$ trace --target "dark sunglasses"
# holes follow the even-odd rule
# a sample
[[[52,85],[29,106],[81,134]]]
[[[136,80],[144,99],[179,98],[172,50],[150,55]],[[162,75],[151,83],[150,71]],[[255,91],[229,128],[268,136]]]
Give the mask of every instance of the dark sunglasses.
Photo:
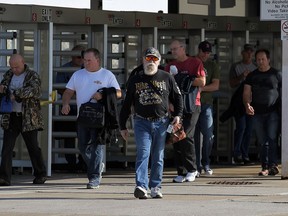
[[[160,59],[155,56],[146,56],[145,59],[147,61],[151,61],[152,60],[154,62],[158,61]]]

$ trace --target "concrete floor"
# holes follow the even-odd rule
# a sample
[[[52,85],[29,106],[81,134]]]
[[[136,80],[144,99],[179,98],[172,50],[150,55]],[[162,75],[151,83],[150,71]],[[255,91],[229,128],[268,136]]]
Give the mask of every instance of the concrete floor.
[[[33,178],[29,172],[22,175],[13,175],[12,181],[13,185],[8,187],[0,187],[0,215],[12,216],[73,215],[87,215],[112,216],[116,215],[127,216],[141,215],[172,216],[176,215],[187,216],[196,216],[206,215],[221,216],[225,215],[246,216],[270,215],[281,216],[288,215],[288,180],[281,180],[281,175],[265,177],[259,177],[257,174],[260,169],[259,165],[253,166],[220,166],[214,168],[214,175],[209,177],[205,176],[198,178],[194,182],[178,184],[171,182],[176,173],[173,169],[165,169],[162,193],[163,191],[163,199],[150,199],[144,200],[134,199],[133,192],[135,186],[134,181],[134,172],[117,169],[110,169],[104,174],[102,183],[99,189],[91,190],[85,189],[87,181],[85,174],[61,173],[53,173],[44,185],[32,185]]]

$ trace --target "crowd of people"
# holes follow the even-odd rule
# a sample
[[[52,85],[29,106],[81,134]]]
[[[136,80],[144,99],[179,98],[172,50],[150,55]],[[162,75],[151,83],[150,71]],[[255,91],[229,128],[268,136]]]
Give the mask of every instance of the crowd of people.
[[[214,175],[211,166],[211,155],[214,143],[213,108],[213,92],[219,91],[221,70],[217,62],[210,58],[214,46],[207,41],[202,41],[198,46],[198,53],[194,56],[187,56],[185,40],[173,40],[170,45],[170,53],[172,57],[164,66],[160,64],[162,59],[160,51],[153,47],[146,48],[142,55],[142,64],[130,75],[127,84],[124,98],[119,84],[114,74],[101,66],[101,55],[98,49],[76,46],[73,50],[84,52],[78,56],[74,56],[69,64],[62,67],[80,67],[75,73],[57,74],[57,82],[66,83],[66,90],[61,93],[62,101],[61,114],[66,115],[73,114],[78,115],[81,104],[91,101],[98,103],[110,100],[111,95],[117,99],[123,98],[123,103],[119,114],[114,117],[124,141],[128,141],[129,131],[126,125],[128,118],[133,115],[133,127],[136,147],[135,180],[136,185],[134,191],[135,198],[147,199],[149,189],[151,198],[162,198],[161,185],[163,176],[164,160],[164,152],[168,125],[183,124],[186,137],[180,141],[173,144],[176,174],[172,181],[176,183],[191,182],[202,175]],[[252,131],[255,131],[258,144],[261,148],[260,155],[261,168],[259,175],[265,176],[279,174],[277,155],[277,140],[279,133],[281,98],[281,73],[270,65],[270,52],[265,49],[259,49],[255,52],[255,47],[250,44],[245,44],[241,53],[242,60],[231,65],[229,78],[230,85],[233,90],[230,106],[220,118],[224,121],[230,117],[234,117],[235,123],[233,154],[234,163],[248,165],[252,163],[249,157],[249,147]],[[20,54],[14,54],[9,59],[10,68],[4,75],[0,85],[0,93],[4,95],[8,90],[13,108],[11,113],[3,114],[1,123],[4,133],[0,172],[0,186],[11,186],[12,164],[13,150],[17,137],[21,133],[27,147],[32,162],[34,178],[33,184],[44,184],[46,180],[46,170],[37,138],[38,131],[44,130],[40,104],[41,88],[41,81],[38,74],[29,68]],[[78,147],[80,151],[79,161],[85,163],[88,178],[87,189],[95,189],[100,187],[104,165],[103,160],[105,140],[102,129],[89,127],[78,124],[73,126],[77,131]],[[192,84],[189,92],[184,91],[185,86],[178,83],[181,76],[188,76]],[[65,139],[65,147],[74,147],[76,141],[69,139]],[[75,155],[65,157],[69,163],[76,165]],[[71,99],[76,96],[77,107],[73,107],[70,103]],[[109,90],[109,94],[103,93]]]

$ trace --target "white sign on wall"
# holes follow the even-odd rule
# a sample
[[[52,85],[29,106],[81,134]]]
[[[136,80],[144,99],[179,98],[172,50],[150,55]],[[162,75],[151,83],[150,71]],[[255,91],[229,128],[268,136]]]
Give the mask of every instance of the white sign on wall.
[[[281,20],[281,40],[288,40],[288,20]]]
[[[260,20],[283,20],[287,20],[288,18],[288,0],[261,0],[260,3]]]

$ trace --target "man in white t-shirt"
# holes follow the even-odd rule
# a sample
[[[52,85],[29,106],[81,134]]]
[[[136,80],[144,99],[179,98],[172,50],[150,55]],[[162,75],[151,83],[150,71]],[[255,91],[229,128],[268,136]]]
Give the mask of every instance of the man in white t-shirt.
[[[99,89],[104,88],[115,88],[117,98],[121,98],[121,90],[114,74],[110,71],[101,67],[100,52],[94,48],[89,48],[84,53],[84,68],[75,72],[67,84],[62,98],[63,104],[61,113],[66,115],[70,112],[70,107],[69,103],[73,95],[76,93],[76,98],[78,113],[81,104],[85,103],[92,99],[96,102],[102,99],[102,93],[98,92]],[[83,158],[87,165],[87,174],[89,181],[87,185],[87,189],[94,189],[99,187],[101,180],[101,174],[103,169],[103,165],[102,161],[103,157],[103,143],[100,143],[99,135],[100,133],[99,129],[93,129],[82,126],[78,124],[77,127],[78,147]]]

